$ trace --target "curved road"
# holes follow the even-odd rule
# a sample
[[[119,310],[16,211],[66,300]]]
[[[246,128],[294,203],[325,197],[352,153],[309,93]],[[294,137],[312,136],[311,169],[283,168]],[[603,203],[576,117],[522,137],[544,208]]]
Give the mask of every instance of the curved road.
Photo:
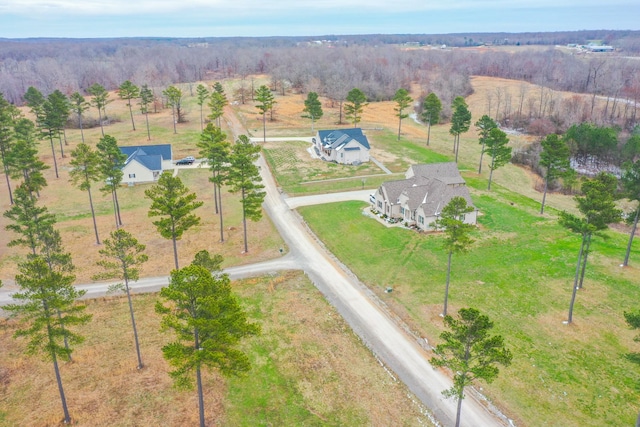
[[[451,379],[431,366],[428,361],[429,355],[417,342],[416,338],[408,334],[376,301],[370,291],[351,274],[345,271],[338,263],[312,236],[305,227],[299,217],[292,209],[301,205],[353,199],[368,200],[369,191],[354,192],[331,196],[313,196],[287,199],[280,194],[265,162],[261,156],[259,163],[266,190],[265,209],[290,249],[290,253],[280,258],[264,262],[225,269],[232,279],[237,279],[290,269],[301,269],[312,281],[377,357],[396,374],[432,413],[436,421],[444,426],[455,425],[456,401],[444,399],[440,391],[451,387]],[[490,410],[468,392],[462,408],[462,427],[483,427],[506,426],[510,424],[506,418]],[[152,292],[167,284],[168,277],[144,278],[131,285],[134,292]],[[91,298],[104,295],[108,287],[108,282],[77,286],[88,291],[84,298]],[[10,290],[0,290],[0,306],[11,301]]]

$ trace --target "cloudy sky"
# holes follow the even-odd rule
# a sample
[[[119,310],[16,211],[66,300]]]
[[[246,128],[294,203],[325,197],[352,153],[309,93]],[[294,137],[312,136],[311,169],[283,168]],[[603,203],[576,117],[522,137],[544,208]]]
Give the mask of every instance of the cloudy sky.
[[[640,0],[360,0],[78,0],[0,0],[0,37],[11,38],[40,37],[125,37],[148,36],[192,37],[241,36],[309,36],[339,34],[370,34],[375,33],[406,34],[474,32],[509,32],[554,31],[590,29],[640,29]]]

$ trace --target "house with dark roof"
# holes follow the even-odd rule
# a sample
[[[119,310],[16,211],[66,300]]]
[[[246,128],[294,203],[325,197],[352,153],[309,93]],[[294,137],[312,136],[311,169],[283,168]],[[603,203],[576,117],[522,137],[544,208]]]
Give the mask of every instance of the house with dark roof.
[[[412,165],[405,174],[405,180],[385,181],[371,197],[372,208],[391,218],[411,226],[415,226],[419,229],[426,230],[432,229],[442,210],[453,197],[463,197],[469,206],[474,206],[464,180],[460,174],[456,162]],[[477,218],[477,209],[464,216],[464,222],[470,224],[476,224]]]
[[[312,140],[316,152],[322,160],[334,162],[341,164],[351,164],[356,165],[369,161],[369,156],[370,146],[367,138],[359,127],[350,129],[330,130],[319,130],[316,136]]]
[[[157,181],[163,170],[169,169],[173,169],[172,156],[172,149],[171,144],[155,144],[157,145],[134,146],[126,146],[120,147],[121,152],[128,155],[123,168],[123,181],[131,185],[137,183]]]

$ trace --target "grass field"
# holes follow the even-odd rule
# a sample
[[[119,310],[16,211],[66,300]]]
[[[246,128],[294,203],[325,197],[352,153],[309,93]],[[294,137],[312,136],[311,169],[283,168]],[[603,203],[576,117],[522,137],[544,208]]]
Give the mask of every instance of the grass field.
[[[431,425],[404,386],[389,375],[302,273],[286,273],[282,275],[233,283],[234,290],[240,297],[252,320],[262,324],[262,334],[242,344],[252,359],[253,369],[244,377],[226,379],[214,371],[203,372],[207,425],[250,426],[286,425],[325,426],[386,426],[390,425],[419,426]],[[180,391],[173,388],[160,350],[162,345],[173,338],[170,332],[159,333],[159,318],[153,310],[156,295],[137,295],[134,300],[145,367],[140,371],[136,371],[136,362],[126,300],[116,297],[88,302],[88,309],[95,317],[83,332],[87,339],[74,354],[74,362],[60,365],[74,426],[182,426],[197,425],[197,396],[195,391]],[[62,413],[51,363],[22,356],[22,342],[9,338],[15,326],[12,321],[0,320],[0,360],[0,426],[58,426]]]
[[[623,355],[636,347],[623,319],[623,311],[636,309],[640,291],[637,286],[639,274],[635,267],[620,269],[618,265],[623,257],[627,235],[611,231],[606,233],[607,239],[594,239],[584,289],[578,293],[572,326],[562,325],[567,315],[579,238],[560,228],[554,218],[537,216],[538,205],[529,199],[498,186],[493,193],[478,192],[472,197],[482,213],[471,252],[453,257],[449,312],[453,313],[463,307],[475,307],[495,321],[497,333],[502,334],[514,355],[513,365],[504,371],[493,385],[480,384],[490,399],[497,401],[518,426],[582,426],[631,425],[637,414],[637,404],[640,393],[632,365]],[[441,248],[442,237],[436,234],[425,235],[399,228],[387,228],[362,216],[363,203],[352,202],[300,208],[305,220],[335,255],[343,261],[382,298],[392,306],[418,334],[436,342],[442,327],[441,317],[446,269],[446,252]],[[640,262],[640,247],[635,244],[631,259]],[[391,294],[383,293],[386,286],[394,287]]]

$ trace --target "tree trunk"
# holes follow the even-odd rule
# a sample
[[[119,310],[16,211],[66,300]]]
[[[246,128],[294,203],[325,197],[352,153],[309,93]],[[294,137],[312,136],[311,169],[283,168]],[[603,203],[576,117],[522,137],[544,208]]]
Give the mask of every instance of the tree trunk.
[[[61,378],[58,364],[57,359],[55,352],[52,352],[52,356],[56,378],[57,383],[62,405],[63,409],[64,417],[64,423],[69,425],[71,421],[68,409],[65,395]]]
[[[455,162],[458,163],[458,159],[459,147],[460,142],[459,133],[456,139],[457,139],[457,141],[455,151]]]
[[[431,117],[429,114],[428,127],[427,144],[427,146],[429,146],[430,140],[430,133],[431,121]]]
[[[223,220],[222,207],[221,192],[221,188],[219,184],[215,184],[218,188],[218,202],[219,210],[220,230],[220,242],[224,242],[224,233]]]
[[[98,108],[99,115],[99,119],[101,130],[102,135],[104,138],[104,132],[102,120],[102,115],[101,110],[102,109]]]
[[[114,211],[114,220],[116,225],[116,229],[119,229],[118,219],[117,214],[117,210],[115,201],[115,197],[113,191],[113,189],[111,193],[112,197],[112,203]]]
[[[96,239],[96,244],[100,246],[100,242],[97,228],[97,224],[96,220],[94,207],[93,205],[91,191],[89,187],[87,190],[88,192],[93,222],[95,235]]]
[[[263,142],[266,143],[266,110],[264,110],[262,116],[263,114]]]
[[[571,300],[569,310],[567,323],[570,324],[572,323],[572,317],[574,305],[578,287],[578,281],[583,251],[585,244],[586,237],[587,236],[583,235],[577,263],[576,268],[573,287]]]
[[[201,132],[203,129],[203,105],[200,105],[200,111],[201,127]]]
[[[484,151],[484,147],[485,145],[483,141],[481,148],[481,152],[479,164],[478,174],[481,174],[482,167],[482,163]]]
[[[625,256],[622,266],[625,267],[629,264],[628,263],[632,244],[637,227],[638,222],[640,213],[640,206],[638,206],[635,217],[633,225],[629,239]]]
[[[397,140],[400,141],[401,133],[401,126],[402,120],[400,117],[399,122],[398,131]],[[400,110],[399,115],[401,115],[402,111],[401,112]]]
[[[148,112],[145,113],[146,125],[148,137],[148,140],[151,140],[150,133],[150,128],[148,118]]]
[[[244,253],[248,253],[247,230],[246,219],[246,213],[244,204],[245,200],[245,191],[243,187],[242,192],[242,206],[243,220],[244,240]]]
[[[178,257],[177,250],[177,246],[175,230],[175,224],[172,223],[172,238],[174,257],[174,261],[176,270],[180,269],[179,268]]]
[[[117,215],[117,219],[118,223],[117,225],[122,226],[123,224],[121,218],[120,208],[117,193],[116,187],[114,185],[114,189],[113,191],[115,199],[115,203]]]
[[[10,205],[14,204],[13,196],[11,186],[9,178],[9,172],[6,164],[4,160],[4,155],[3,158],[4,171],[7,185],[9,198],[10,200]]]
[[[542,200],[540,213],[541,215],[544,213],[544,209],[545,203],[548,187],[549,172],[549,168],[548,167],[544,182],[544,187],[543,196]]]
[[[590,252],[591,235],[589,235],[587,239],[586,244],[583,255],[583,261],[582,265],[580,278],[578,288],[581,289],[583,288],[583,282],[586,269],[587,261],[589,252]]]
[[[196,366],[196,375],[197,383],[198,401],[199,415],[200,427],[205,427],[204,404],[202,382],[200,365],[198,363]],[[194,332],[195,340],[195,350],[198,351],[200,350],[199,337],[197,327]]]
[[[129,104],[130,116],[131,118],[133,131],[137,131],[136,130],[135,124],[132,111],[131,103],[131,100],[129,100]]]
[[[52,152],[54,167],[56,178],[59,178],[58,170],[57,165],[55,150],[54,146],[53,139],[52,135],[49,135]]]
[[[456,419],[455,427],[459,427],[460,426],[461,414],[461,410],[463,398],[460,396],[458,396],[457,406]]]
[[[64,152],[62,140],[62,137],[60,133],[58,135],[59,143],[61,151],[61,157],[63,158],[65,157]]]
[[[135,320],[130,291],[128,284],[128,279],[125,275],[125,288],[128,300],[133,331],[134,333],[134,338],[137,356],[138,361],[138,365],[137,369],[143,369],[143,363],[141,358],[141,354],[139,345],[137,329]],[[126,269],[123,265],[123,267],[126,272]]]
[[[79,126],[81,133],[82,142],[85,143],[84,135],[83,130],[82,118],[82,114],[80,112],[79,116],[78,114]]]
[[[216,184],[214,181],[214,197],[215,213],[217,214],[219,213],[218,202],[218,195],[217,197],[218,189]],[[217,173],[213,172],[213,177],[215,181],[216,175],[216,174]]]
[[[450,249],[448,256],[448,263],[446,281],[445,294],[444,301],[443,316],[447,316],[448,300],[448,296],[450,280],[451,263],[453,250],[452,252]]]
[[[172,104],[172,114],[173,124],[174,134],[177,134],[176,121],[175,107]]]

